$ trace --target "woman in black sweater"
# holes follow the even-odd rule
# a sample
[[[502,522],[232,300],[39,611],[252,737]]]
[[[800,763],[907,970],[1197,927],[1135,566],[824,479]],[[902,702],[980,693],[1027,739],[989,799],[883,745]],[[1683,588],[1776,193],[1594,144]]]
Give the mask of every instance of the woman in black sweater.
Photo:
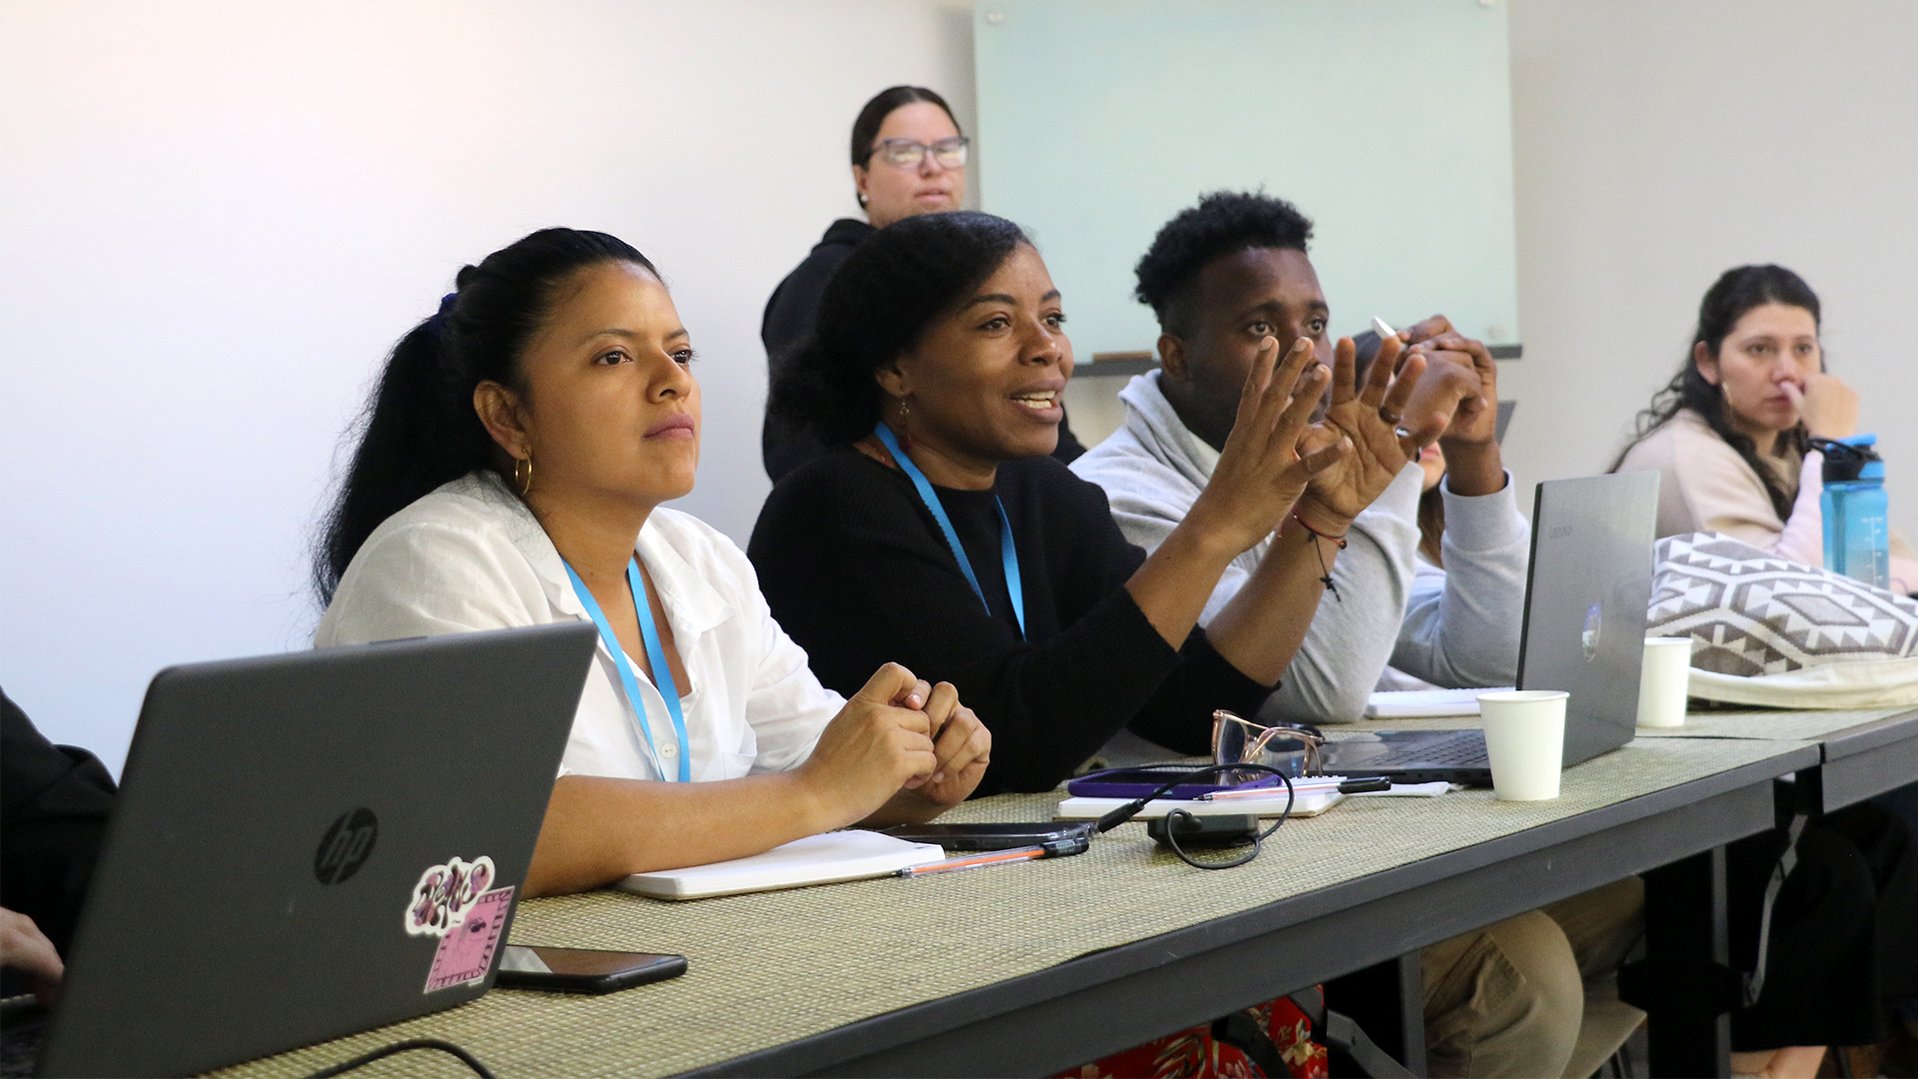
[[[1060,394],[1073,366],[1059,297],[1038,254],[1016,225],[990,215],[960,212],[907,218],[873,234],[844,262],[825,291],[815,343],[773,388],[773,408],[837,448],[781,480],[762,511],[748,549],[776,619],[805,650],[823,683],[838,687],[880,652],[953,682],[994,732],[994,759],[978,791],[1050,789],[1124,726],[1184,753],[1206,752],[1213,709],[1253,710],[1276,682],[1303,635],[1352,515],[1379,494],[1417,448],[1394,430],[1423,364],[1414,356],[1394,380],[1389,356],[1362,388],[1353,384],[1350,343],[1341,341],[1335,373],[1303,342],[1281,359],[1269,338],[1248,373],[1238,419],[1209,486],[1168,542],[1150,556],[1122,539],[1101,492],[1047,456],[1056,444]],[[1281,537],[1238,597],[1202,632],[1195,622],[1227,563],[1276,529]],[[1323,421],[1308,423],[1328,383],[1337,386]]]

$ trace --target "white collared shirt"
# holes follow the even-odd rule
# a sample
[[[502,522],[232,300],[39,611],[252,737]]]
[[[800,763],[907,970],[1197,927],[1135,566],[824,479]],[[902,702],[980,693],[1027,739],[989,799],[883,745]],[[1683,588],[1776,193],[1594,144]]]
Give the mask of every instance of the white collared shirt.
[[[663,508],[652,511],[634,546],[656,586],[690,683],[681,699],[695,782],[792,769],[807,758],[824,727],[845,702],[812,675],[804,652],[774,623],[746,556],[729,539],[691,516]],[[588,619],[556,550],[526,506],[491,472],[475,472],[443,485],[380,524],[355,555],[314,635],[319,647]],[[626,698],[616,666],[603,640],[589,674],[562,761],[561,773],[653,779],[677,775],[677,740],[663,700],[640,662],[628,660],[639,682],[652,738],[650,750]]]

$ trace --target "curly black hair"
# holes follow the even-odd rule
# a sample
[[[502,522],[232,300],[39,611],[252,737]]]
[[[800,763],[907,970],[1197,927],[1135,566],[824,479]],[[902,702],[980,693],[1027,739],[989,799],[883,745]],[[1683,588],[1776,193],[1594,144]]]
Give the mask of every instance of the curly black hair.
[[[1190,320],[1189,301],[1202,268],[1219,257],[1255,248],[1271,248],[1307,251],[1313,225],[1291,202],[1260,193],[1220,191],[1203,195],[1197,205],[1180,212],[1160,229],[1152,244],[1136,266],[1136,299],[1152,307],[1163,330],[1175,333],[1186,333]]]
[[[970,297],[1018,248],[1032,243],[1014,222],[980,212],[958,211],[907,217],[873,233],[837,268],[824,291],[813,336],[770,386],[768,411],[789,423],[810,430],[829,446],[848,444],[871,432],[881,413],[883,394],[873,374],[914,346],[934,320]]]

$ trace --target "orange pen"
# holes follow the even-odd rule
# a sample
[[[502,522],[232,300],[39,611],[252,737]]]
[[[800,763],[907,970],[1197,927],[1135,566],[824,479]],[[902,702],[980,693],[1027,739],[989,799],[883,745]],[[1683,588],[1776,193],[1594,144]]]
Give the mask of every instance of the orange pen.
[[[1039,859],[1054,855],[1076,854],[1085,851],[1089,842],[1086,836],[1079,835],[1038,845],[977,853],[897,870],[896,876],[911,878]]]

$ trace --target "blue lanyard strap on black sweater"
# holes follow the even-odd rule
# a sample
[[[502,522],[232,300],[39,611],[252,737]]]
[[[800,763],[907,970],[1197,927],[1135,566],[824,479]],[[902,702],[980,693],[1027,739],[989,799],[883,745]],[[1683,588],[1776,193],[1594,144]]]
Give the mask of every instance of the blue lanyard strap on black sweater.
[[[900,468],[912,482],[921,500],[937,523],[965,578],[990,616],[991,612],[979,582],[948,515],[929,481],[905,452],[891,430],[883,422],[875,425],[874,434],[884,445]],[[1026,637],[1022,582],[1013,536],[1003,504],[995,494],[994,501],[1000,523],[1002,564],[1006,587],[1021,638]]]

